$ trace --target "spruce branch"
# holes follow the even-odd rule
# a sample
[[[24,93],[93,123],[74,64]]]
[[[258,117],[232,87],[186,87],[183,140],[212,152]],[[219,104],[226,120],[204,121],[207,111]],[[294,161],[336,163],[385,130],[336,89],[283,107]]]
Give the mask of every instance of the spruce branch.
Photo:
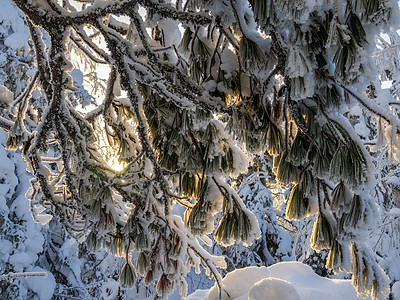
[[[19,108],[18,113],[20,114],[25,112],[27,108],[27,99],[29,96],[39,76],[39,71],[36,71],[26,89],[19,95],[17,97],[10,106],[10,111],[13,111],[15,107],[19,104]]]
[[[111,60],[111,59],[108,54],[104,51],[92,41],[92,37],[87,36],[87,35],[84,30],[84,27],[82,26],[73,25],[73,28],[74,30],[79,36],[86,45],[99,56],[103,58],[103,60],[109,64],[110,64]],[[97,32],[100,33],[100,31]]]
[[[208,202],[203,212],[216,203],[202,195],[193,206],[190,198],[174,194],[171,184],[179,179],[180,190],[189,195],[197,195],[211,183],[214,192],[222,194],[225,223],[215,237],[230,244],[232,235],[248,241],[239,229],[250,228],[250,214],[233,189],[217,176],[242,169],[240,147],[224,127],[224,123],[242,138],[243,146],[253,150],[266,141],[273,154],[277,176],[282,182],[294,183],[298,205],[291,214],[302,218],[311,213],[312,200],[307,193],[317,196],[320,213],[318,227],[331,226],[334,233],[338,226],[331,221],[344,214],[341,210],[328,214],[335,201],[328,179],[352,181],[354,190],[366,188],[364,180],[369,172],[369,154],[349,123],[334,110],[340,103],[336,85],[345,91],[345,101],[350,95],[369,111],[388,122],[398,131],[400,123],[394,114],[342,84],[333,76],[327,76],[334,62],[326,48],[334,47],[331,33],[325,36],[327,29],[336,30],[338,15],[331,17],[334,9],[345,17],[354,10],[351,6],[346,12],[336,6],[340,1],[327,4],[326,15],[310,9],[307,26],[299,25],[297,11],[293,12],[294,19],[288,19],[283,13],[292,11],[275,2],[270,3],[271,12],[256,13],[258,20],[239,6],[239,1],[232,0],[222,3],[233,9],[228,14],[220,16],[207,9],[209,2],[197,5],[196,12],[188,11],[189,0],[182,11],[182,1],[175,6],[155,0],[79,1],[85,5],[80,9],[72,7],[71,1],[14,0],[27,17],[36,56],[38,85],[43,88],[46,100],[44,107],[37,110],[40,121],[32,126],[32,140],[26,143],[26,158],[35,177],[33,203],[41,203],[60,219],[71,234],[82,236],[91,230],[89,241],[94,249],[105,246],[111,253],[127,255],[131,243],[151,258],[146,281],[159,280],[158,289],[162,294],[186,275],[184,256],[198,260],[214,275],[221,300],[224,289],[218,268],[225,265],[208,254],[197,242],[195,237],[173,215],[171,209],[176,201],[191,211],[201,203]],[[97,64],[110,65],[110,74],[103,102],[96,108],[82,116],[69,100],[68,82],[70,65],[65,53],[69,42],[92,67]],[[158,24],[162,37],[148,37],[145,20],[138,13],[138,5],[156,14],[157,20],[176,21],[191,28],[189,62],[175,45],[158,46],[168,40],[169,32]],[[303,59],[316,62],[305,71],[317,82],[310,90],[315,92],[302,98],[294,94],[295,80],[286,74],[292,45],[304,52]],[[31,103],[26,100],[36,83],[32,81],[13,105],[20,108],[19,122],[27,126],[36,121],[35,108],[24,117],[24,108]],[[266,51],[270,52],[271,65],[267,72],[258,66],[250,66],[247,61]],[[121,172],[112,169],[105,160],[109,153],[128,164]],[[271,44],[260,52],[245,43],[262,40],[271,39]],[[117,211],[128,203],[133,204],[126,223]],[[127,264],[124,273],[130,279],[121,283],[132,285],[134,270]],[[40,27],[49,34],[51,47],[45,48]],[[131,26],[117,21],[114,16],[125,16],[131,18]],[[12,129],[12,123],[0,117],[0,126]],[[127,99],[114,95],[120,87],[127,92]],[[177,274],[166,274],[166,264],[173,266]],[[104,50],[96,38],[104,38],[109,51]],[[334,170],[328,163],[333,156],[339,166]],[[351,240],[356,242],[360,234],[348,231]],[[239,91],[240,101],[228,101],[235,97],[232,91]],[[200,75],[192,76],[191,62],[199,62],[193,69]],[[337,240],[331,247],[343,251]],[[285,132],[285,153],[283,147],[281,130]],[[264,32],[249,31],[259,25]],[[228,61],[233,53],[238,63]],[[120,151],[108,150],[116,145],[120,146]],[[283,121],[279,111],[284,103]],[[347,170],[346,166],[356,166],[356,170]],[[361,252],[360,247],[353,247],[354,252]],[[314,27],[322,33],[315,36]],[[258,4],[250,1],[255,11]],[[275,10],[282,19],[276,20]],[[351,175],[349,180],[341,175]],[[317,244],[318,236],[312,240]],[[56,157],[48,158],[54,152]]]
[[[38,28],[32,24],[32,23],[28,18],[27,22],[30,32],[33,43],[36,56],[36,63],[40,77],[40,82],[43,87],[48,101],[50,101],[51,95],[50,76],[48,62],[46,58],[45,47],[41,37],[41,34]]]
[[[214,279],[217,284],[218,290],[218,300],[222,300],[222,293],[224,292],[228,297],[230,300],[230,296],[226,290],[224,289],[221,275],[218,271],[215,265],[213,264],[209,254],[203,251],[200,251],[203,249],[196,246],[198,245],[191,245],[189,242],[189,247],[199,256],[207,267],[211,272],[213,275]]]
[[[127,91],[130,102],[135,118],[138,123],[137,128],[142,149],[153,165],[155,172],[154,177],[161,182],[160,183],[165,194],[167,195],[169,188],[167,183],[163,177],[163,172],[156,158],[156,156],[150,142],[147,131],[147,125],[145,116],[143,114],[141,106],[141,97],[135,85],[135,78],[131,78],[132,74],[127,70],[126,65],[122,62],[117,62],[116,67],[121,77],[121,83],[123,88]],[[111,52],[116,56],[121,56],[120,49],[117,47],[112,35],[109,35],[103,25],[99,23],[99,28],[105,37]],[[165,207],[167,211],[164,213],[169,214],[169,202],[168,198],[165,198],[166,203]]]
[[[372,101],[368,98],[364,96],[360,96],[355,92],[341,83],[338,83],[336,79],[330,75],[329,79],[336,84],[337,84],[344,90],[348,93],[368,110],[377,116],[381,117],[383,119],[390,124],[397,127],[397,132],[400,132],[400,121],[389,111],[377,104]]]
[[[6,131],[10,131],[10,130],[14,124],[15,123],[5,118],[0,116],[0,127]]]
[[[81,40],[80,40],[73,35],[71,35],[71,39],[78,48],[79,49],[91,60],[96,63],[101,64],[107,64],[107,62],[103,60],[99,59],[92,54],[85,46],[81,44]]]

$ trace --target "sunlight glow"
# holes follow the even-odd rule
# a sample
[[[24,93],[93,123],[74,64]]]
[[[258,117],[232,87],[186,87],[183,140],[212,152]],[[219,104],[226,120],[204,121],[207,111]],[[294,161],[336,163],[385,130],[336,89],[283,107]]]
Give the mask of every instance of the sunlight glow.
[[[117,171],[121,171],[125,168],[127,164],[124,162],[119,162],[117,158],[114,158],[114,159],[108,162],[107,162],[110,167],[114,170]]]

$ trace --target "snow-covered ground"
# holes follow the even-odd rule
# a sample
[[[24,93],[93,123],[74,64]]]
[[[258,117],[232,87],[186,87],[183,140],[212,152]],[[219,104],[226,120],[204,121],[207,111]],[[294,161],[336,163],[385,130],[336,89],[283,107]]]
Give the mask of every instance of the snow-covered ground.
[[[243,300],[247,299],[252,300],[347,300],[361,299],[352,285],[350,280],[343,280],[323,278],[319,276],[308,266],[299,262],[282,262],[268,267],[249,267],[235,270],[227,275],[223,280],[224,289],[222,299]],[[187,298],[189,300],[218,300],[218,290],[215,285],[211,290],[198,290]]]

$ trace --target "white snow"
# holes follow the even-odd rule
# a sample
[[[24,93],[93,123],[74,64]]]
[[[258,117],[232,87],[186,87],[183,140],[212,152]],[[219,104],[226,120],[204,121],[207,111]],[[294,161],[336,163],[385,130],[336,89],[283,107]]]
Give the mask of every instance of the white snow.
[[[265,278],[254,285],[250,290],[248,300],[258,300],[262,299],[267,300],[300,300],[300,297],[295,288],[288,282],[284,280],[276,278]]]
[[[222,293],[222,300],[230,299],[235,300],[247,299],[256,300],[280,299],[278,300],[292,300],[296,299],[303,300],[348,300],[363,299],[358,297],[356,291],[352,285],[350,280],[344,280],[323,278],[318,275],[308,266],[299,262],[283,262],[267,267],[250,267],[239,269],[229,273],[223,280],[223,287],[225,292]],[[218,291],[215,285],[203,298],[201,298],[204,293],[200,292],[189,296],[189,300],[214,300],[218,299]]]
[[[400,281],[396,281],[393,285],[392,288],[393,299],[400,299]]]
[[[14,7],[10,1],[0,0],[0,18],[1,22],[0,27],[0,34],[6,34],[9,29],[13,29],[14,33],[7,37],[4,42],[5,45],[15,51],[20,50],[24,50],[24,54],[28,54],[29,48],[28,39],[29,41],[29,31],[24,22],[23,18],[20,17],[21,13]]]
[[[43,213],[45,210],[45,208],[41,205],[37,204],[32,206],[32,212],[35,216],[35,221],[41,224],[41,225],[45,225],[48,223],[49,223],[53,216],[49,214]]]
[[[49,272],[39,267],[35,267],[31,270],[34,272],[45,272],[47,273],[47,277],[29,277],[25,279],[26,282],[29,288],[37,294],[40,300],[48,300],[52,298],[56,286],[56,282],[54,276]]]
[[[23,268],[27,267],[28,265],[32,263],[31,257],[27,253],[23,252],[19,252],[10,256],[9,261],[10,264],[13,265],[15,270],[19,271],[23,271]]]
[[[3,239],[1,240],[0,241],[0,261],[7,262],[9,258],[11,250],[12,250],[12,244],[10,241]]]
[[[199,289],[194,292],[195,293],[190,294],[187,298],[187,300],[202,300],[206,297],[209,290],[205,289]]]
[[[5,102],[3,103],[11,104],[13,100],[13,96],[14,96],[12,92],[6,87],[0,84],[0,102]]]
[[[4,44],[8,47],[15,51],[16,51],[25,47],[26,47],[26,44],[29,38],[29,34],[25,32],[15,32],[5,39]]]
[[[254,266],[245,268],[241,269],[238,269],[227,274],[223,281],[224,290],[228,293],[231,299],[235,299],[249,292],[253,285],[264,278],[268,278],[270,274],[268,268],[264,267],[257,267]],[[210,300],[218,299],[218,290],[216,286],[214,286],[207,295],[207,298],[203,298]],[[223,296],[222,299],[229,299],[227,294],[223,292]]]
[[[102,296],[104,300],[112,300],[116,298],[117,298],[119,289],[119,282],[114,280],[110,279],[107,283],[103,285],[102,290]]]

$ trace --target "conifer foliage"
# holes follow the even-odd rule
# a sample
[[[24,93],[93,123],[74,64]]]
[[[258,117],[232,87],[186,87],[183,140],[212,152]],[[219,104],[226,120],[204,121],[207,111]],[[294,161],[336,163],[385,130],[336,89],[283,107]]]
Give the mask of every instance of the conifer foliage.
[[[277,181],[284,187],[293,187],[287,204],[286,217],[295,220],[317,214],[311,241],[313,249],[330,249],[327,265],[335,270],[349,270],[353,275],[353,282],[360,295],[371,294],[376,300],[387,296],[388,280],[369,248],[362,243],[364,230],[372,225],[375,203],[371,196],[377,172],[370,153],[346,116],[346,107],[361,106],[375,120],[379,120],[394,157],[399,158],[397,135],[400,125],[397,116],[379,102],[380,86],[372,57],[375,35],[390,28],[393,16],[397,14],[397,1],[359,0],[342,1],[200,0],[177,1],[161,0],[12,0],[25,15],[35,53],[37,74],[32,77],[27,89],[12,103],[8,120],[0,122],[9,132],[7,147],[21,149],[34,177],[31,202],[59,218],[71,236],[84,240],[92,250],[104,249],[127,260],[120,273],[121,288],[132,288],[139,273],[147,283],[155,282],[158,295],[165,297],[179,284],[183,296],[187,291],[185,277],[191,266],[203,265],[215,279],[222,297],[224,292],[218,268],[227,267],[224,259],[208,254],[195,237],[213,233],[216,241],[224,245],[232,245],[235,241],[249,244],[261,235],[257,220],[225,178],[246,171],[249,155],[265,150],[273,157],[273,168]],[[78,84],[71,77],[71,44],[78,48],[88,62],[102,66],[110,74],[105,93],[85,109],[76,108]],[[41,109],[28,102],[33,87],[37,87],[44,95]],[[176,202],[186,208],[184,222],[170,210]],[[122,171],[114,168],[105,147],[117,148],[111,156],[123,166]],[[132,251],[140,252],[136,261],[132,259]],[[216,214],[221,214],[216,229],[214,223]]]

